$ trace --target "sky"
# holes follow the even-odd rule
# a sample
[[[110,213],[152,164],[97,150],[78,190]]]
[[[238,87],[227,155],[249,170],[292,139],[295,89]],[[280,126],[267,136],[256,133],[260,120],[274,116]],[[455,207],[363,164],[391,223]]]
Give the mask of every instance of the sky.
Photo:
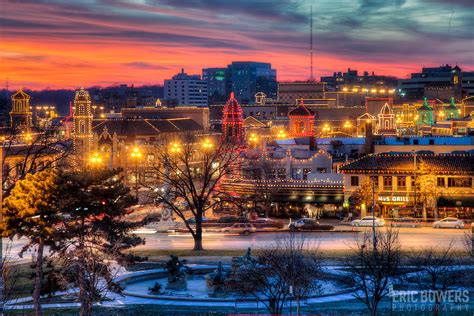
[[[201,74],[201,68],[225,66],[233,61],[255,61],[270,62],[277,71],[278,81],[305,80],[310,78],[309,37],[309,14],[311,6],[313,10],[314,71],[316,78],[349,68],[402,77],[421,70],[423,66],[438,66],[442,64],[458,64],[465,70],[474,70],[474,0],[317,0],[312,1],[238,0],[0,0],[0,81],[8,81],[10,88],[50,89],[113,85],[123,83],[139,85],[159,84],[184,68],[188,74]]]

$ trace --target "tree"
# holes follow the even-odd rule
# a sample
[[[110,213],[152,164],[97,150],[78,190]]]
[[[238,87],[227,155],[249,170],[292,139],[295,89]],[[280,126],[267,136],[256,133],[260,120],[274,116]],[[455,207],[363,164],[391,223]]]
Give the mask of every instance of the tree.
[[[438,219],[437,204],[438,198],[443,192],[444,188],[437,185],[437,176],[427,164],[420,158],[419,166],[417,171],[416,184],[417,193],[418,197],[417,200],[423,203],[423,219],[426,220],[427,218],[427,207],[433,208],[435,211],[435,218]]]
[[[434,307],[433,311],[434,315],[438,315],[440,309],[441,301],[440,297],[442,293],[456,287],[460,282],[463,272],[457,269],[456,266],[459,262],[457,257],[453,252],[451,243],[446,249],[440,249],[436,247],[432,247],[418,251],[412,254],[408,255],[409,264],[414,267],[416,271],[413,276],[408,279],[415,282],[420,290],[426,290],[434,292]]]
[[[393,278],[397,277],[399,272],[401,257],[400,245],[398,239],[398,232],[389,228],[386,232],[376,231],[375,243],[373,237],[372,232],[368,231],[364,232],[362,238],[356,240],[354,250],[345,259],[345,264],[348,270],[347,279],[348,283],[355,288],[354,293],[355,298],[365,304],[370,312],[370,315],[376,315],[380,301],[389,294],[389,284]]]
[[[60,174],[59,191],[61,209],[64,213],[66,218],[62,226],[63,242],[58,248],[59,257],[68,268],[65,272],[65,278],[79,287],[79,300],[81,304],[81,315],[90,315],[93,302],[102,299],[104,288],[100,288],[103,280],[107,289],[115,286],[112,281],[114,272],[109,262],[114,259],[120,264],[130,263],[140,258],[123,252],[128,249],[144,242],[144,240],[129,232],[148,222],[149,218],[136,222],[127,221],[128,208],[136,202],[128,187],[124,187],[121,170],[93,170],[78,172],[66,172]],[[67,278],[67,274],[75,276],[72,278]]]
[[[272,162],[268,160],[263,157],[258,158],[260,159],[251,160],[247,170],[246,171],[254,174],[249,178],[253,178],[254,189],[254,193],[252,197],[254,200],[255,207],[259,203],[264,206],[265,216],[268,217],[269,213],[272,208],[273,202],[278,189],[275,185],[276,173],[276,165]]]
[[[4,213],[2,225],[2,230],[3,236],[10,237],[26,237],[30,240],[25,247],[21,250],[21,254],[32,246],[37,246],[36,251],[35,273],[33,299],[36,315],[41,315],[41,310],[40,297],[42,288],[43,272],[44,245],[54,246],[58,240],[58,236],[56,227],[63,217],[60,214],[57,202],[58,201],[57,188],[57,174],[53,171],[48,169],[34,174],[29,174],[22,180],[18,181],[8,197],[4,201]]]
[[[354,191],[350,197],[351,204],[356,204],[354,205],[360,206],[365,205],[366,209],[371,208],[373,203],[373,199],[377,200],[378,189],[376,185],[374,191],[373,183],[370,177],[366,176],[363,180],[360,186]],[[373,193],[375,196],[374,198]]]
[[[321,262],[317,249],[308,247],[303,237],[296,238],[296,233],[292,233],[283,239],[279,239],[271,248],[260,250],[256,261],[252,260],[241,266],[236,275],[234,281],[229,284],[230,288],[244,295],[249,295],[253,297],[264,304],[270,313],[275,314],[281,314],[287,300],[292,293],[297,303],[297,310],[299,315],[300,309],[300,299],[306,297],[311,293],[318,289],[317,279],[321,277]]]
[[[214,208],[224,193],[218,189],[223,177],[230,176],[232,167],[238,157],[238,145],[226,142],[213,142],[208,139],[203,140],[193,134],[188,134],[173,140],[170,146],[155,146],[153,153],[157,162],[152,167],[157,176],[158,181],[151,184],[145,183],[152,191],[153,197],[157,203],[170,210],[183,220],[186,227],[194,239],[194,251],[203,251],[202,238],[202,219],[206,211]],[[190,216],[195,218],[195,225],[189,223]]]

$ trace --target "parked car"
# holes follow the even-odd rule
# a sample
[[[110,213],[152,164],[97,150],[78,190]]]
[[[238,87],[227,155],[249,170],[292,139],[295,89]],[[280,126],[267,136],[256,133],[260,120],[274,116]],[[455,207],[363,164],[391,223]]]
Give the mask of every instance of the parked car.
[[[437,221],[434,222],[432,226],[434,228],[454,228],[459,229],[464,228],[464,222],[461,220],[457,218],[452,217],[448,217],[441,220]]]
[[[223,228],[222,231],[222,232],[227,233],[236,233],[243,234],[247,235],[251,233],[255,233],[256,232],[256,228],[252,224],[246,223],[236,223],[231,226]]]
[[[356,219],[351,222],[351,226],[358,226],[356,227],[363,226],[368,227],[373,226],[374,220],[375,222],[375,226],[377,227],[381,227],[385,225],[385,223],[384,219],[379,218],[371,216],[366,216],[360,219]]]
[[[288,225],[289,229],[293,231],[298,230],[334,230],[334,226],[333,225],[325,224],[321,224],[317,221],[315,219],[309,218],[303,218],[292,222]]]
[[[410,217],[404,217],[402,218],[393,219],[390,226],[394,227],[413,227],[411,228],[419,227],[421,226],[421,222],[418,220],[414,218]]]

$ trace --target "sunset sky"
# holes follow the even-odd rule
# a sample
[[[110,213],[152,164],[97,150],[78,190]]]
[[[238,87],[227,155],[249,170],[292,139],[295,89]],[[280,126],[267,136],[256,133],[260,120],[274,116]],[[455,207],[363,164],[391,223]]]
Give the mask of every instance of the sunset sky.
[[[316,78],[351,68],[404,77],[424,66],[438,66],[445,63],[456,64],[467,70],[474,70],[474,0],[359,0],[284,1],[212,0],[80,0],[58,1],[25,0],[15,1],[0,0],[0,55],[2,82],[8,78],[11,88],[23,87],[36,89],[51,88],[71,88],[96,85],[104,86],[122,83],[139,85],[160,84],[183,67],[187,73],[200,74],[203,67],[225,66],[231,62],[247,60],[269,62],[276,68],[278,80],[304,80],[309,78],[309,11],[312,3],[314,15],[314,61]]]

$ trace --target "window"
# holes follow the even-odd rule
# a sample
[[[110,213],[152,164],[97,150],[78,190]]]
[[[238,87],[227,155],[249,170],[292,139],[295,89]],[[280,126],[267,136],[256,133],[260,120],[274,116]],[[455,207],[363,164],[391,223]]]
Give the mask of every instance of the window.
[[[307,177],[310,172],[311,174],[312,169],[311,171],[311,168],[304,168],[303,171],[303,179],[306,180],[307,180]]]
[[[351,186],[359,186],[359,177],[357,176],[351,176],[350,180],[351,182]]]
[[[325,168],[317,168],[317,172],[320,173],[326,173],[327,171],[327,169]]]
[[[448,187],[466,187],[464,188],[472,187],[472,178],[468,177],[452,178],[450,178],[452,177],[448,178]]]
[[[279,168],[277,171],[277,175],[278,179],[284,179],[282,180],[286,179],[286,169],[284,168]]]
[[[397,179],[397,185],[398,189],[405,190],[406,188],[406,176],[398,176]]]
[[[392,177],[390,176],[384,176],[383,178],[383,182],[384,190],[392,190]]]
[[[414,139],[413,143],[414,145],[418,145],[419,143],[418,139]]]
[[[446,184],[445,179],[444,177],[438,177],[437,180],[437,186],[439,187],[443,187],[447,186],[444,184]]]
[[[292,179],[300,179],[301,169],[299,168],[292,168]]]
[[[434,145],[434,139],[429,139],[429,145]]]

